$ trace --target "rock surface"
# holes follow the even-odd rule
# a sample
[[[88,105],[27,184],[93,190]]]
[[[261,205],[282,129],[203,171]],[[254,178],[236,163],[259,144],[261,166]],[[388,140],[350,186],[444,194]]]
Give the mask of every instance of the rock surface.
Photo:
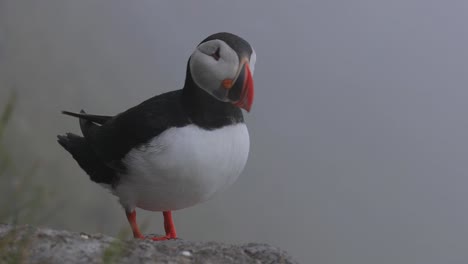
[[[47,228],[38,228],[27,226],[21,226],[15,227],[10,225],[0,224],[0,263],[94,263],[214,263],[297,263],[285,252],[275,247],[265,244],[252,243],[241,245],[232,245],[215,242],[193,242],[182,240],[175,240],[160,242],[141,240],[131,240],[125,241],[99,234],[88,234],[54,230]]]

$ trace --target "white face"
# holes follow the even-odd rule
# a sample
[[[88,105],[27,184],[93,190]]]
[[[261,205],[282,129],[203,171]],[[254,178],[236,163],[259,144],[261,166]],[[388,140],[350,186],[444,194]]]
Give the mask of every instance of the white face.
[[[255,66],[256,60],[256,53],[252,46],[251,48],[252,50],[251,58],[250,56],[250,62],[249,64],[252,76],[254,75]]]
[[[192,77],[195,83],[201,88],[215,97],[221,100],[228,100],[219,98],[215,93],[222,85],[223,80],[229,79],[234,80],[237,76],[240,64],[238,55],[234,50],[223,41],[215,39],[203,43],[197,47],[191,56],[190,63],[189,65]],[[255,52],[253,51],[251,56],[249,66],[253,75],[254,66],[256,58]]]

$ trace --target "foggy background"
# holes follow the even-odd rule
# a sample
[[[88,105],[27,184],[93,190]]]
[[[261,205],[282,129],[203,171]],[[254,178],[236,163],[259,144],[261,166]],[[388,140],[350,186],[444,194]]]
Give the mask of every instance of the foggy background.
[[[468,256],[468,141],[467,92],[468,74],[468,1],[403,0],[305,1],[222,1],[27,0],[0,0],[0,108],[4,105],[12,89],[17,91],[17,105],[7,133],[7,146],[19,167],[35,162],[39,164],[36,180],[52,191],[44,212],[54,211],[42,225],[76,231],[99,232],[115,236],[122,230],[130,229],[116,198],[90,180],[71,157],[56,142],[56,135],[69,131],[78,133],[78,120],[58,114],[60,110],[76,111],[82,108],[91,113],[113,115],[157,94],[181,88],[185,78],[186,63],[195,46],[208,35],[222,30],[238,34],[250,42],[258,54],[254,78],[256,96],[251,113],[245,115],[251,138],[251,150],[247,167],[234,186],[211,201],[174,213],[175,221],[179,236],[189,240],[217,240],[231,243],[266,242],[283,248],[303,263],[425,263],[466,263]],[[139,222],[147,224],[146,233],[162,233],[162,214],[139,210]]]

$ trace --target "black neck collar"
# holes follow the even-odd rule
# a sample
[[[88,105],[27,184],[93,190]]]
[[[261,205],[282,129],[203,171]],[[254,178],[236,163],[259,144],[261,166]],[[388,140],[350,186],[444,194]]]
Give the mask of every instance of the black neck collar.
[[[218,100],[199,87],[192,78],[189,65],[188,63],[187,67],[185,84],[182,92],[181,103],[191,121],[195,124],[206,129],[216,129],[228,125],[243,122],[242,110],[228,102],[223,102]]]

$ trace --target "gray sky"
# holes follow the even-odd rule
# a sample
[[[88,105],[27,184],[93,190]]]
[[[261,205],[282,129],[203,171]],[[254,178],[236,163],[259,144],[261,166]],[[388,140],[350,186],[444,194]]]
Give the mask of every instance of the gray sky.
[[[230,4],[214,0],[206,1],[43,0],[0,0],[0,105],[11,87],[18,89],[19,103],[9,135],[9,145],[18,159],[39,160],[41,165],[39,175],[66,205],[49,224],[54,227],[116,235],[121,228],[128,229],[125,217],[115,198],[89,180],[70,157],[55,143],[55,134],[79,130],[76,120],[58,115],[61,109],[76,110],[83,108],[92,113],[113,114],[122,111],[153,95],[181,88],[185,77],[186,61],[197,43],[210,34],[227,30],[248,39],[258,53],[254,76],[256,95],[252,112],[246,115],[251,137],[251,152],[247,167],[237,183],[230,189],[207,203],[175,213],[176,226],[181,237],[192,240],[220,240],[230,242],[267,242],[284,248],[303,263],[435,263],[466,263],[468,243],[468,143],[467,92],[468,74],[468,1],[403,0],[385,1],[234,1]],[[140,212],[140,221],[148,223],[147,231],[162,232],[161,214]]]

